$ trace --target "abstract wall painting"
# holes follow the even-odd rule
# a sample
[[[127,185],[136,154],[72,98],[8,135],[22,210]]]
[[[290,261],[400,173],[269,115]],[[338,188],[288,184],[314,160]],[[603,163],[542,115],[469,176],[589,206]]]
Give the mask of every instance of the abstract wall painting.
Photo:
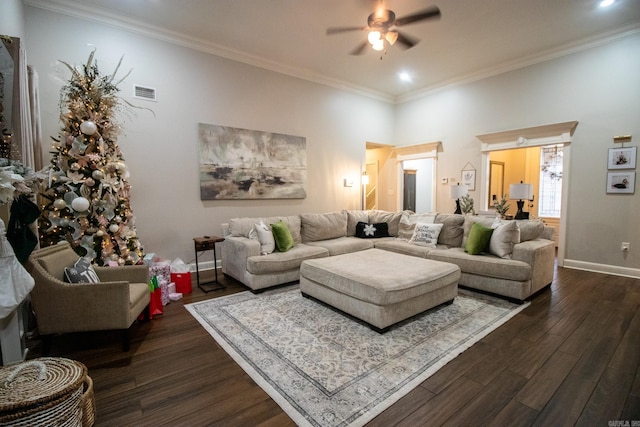
[[[200,162],[199,168],[201,200],[246,199],[301,199],[306,198],[307,161],[306,156],[306,138],[297,136],[199,123],[199,140]]]

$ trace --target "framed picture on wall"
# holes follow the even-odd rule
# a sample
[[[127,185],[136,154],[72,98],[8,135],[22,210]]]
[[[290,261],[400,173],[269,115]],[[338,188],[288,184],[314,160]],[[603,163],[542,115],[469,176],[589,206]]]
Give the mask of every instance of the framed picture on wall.
[[[476,172],[475,168],[468,163],[467,164],[461,173],[461,184],[467,186],[469,191],[475,191]]]
[[[626,171],[624,172],[608,172],[607,177],[607,193],[610,194],[614,193],[633,194],[635,189],[635,171]]]
[[[621,148],[610,148],[608,158],[608,169],[636,169],[636,155],[637,147],[623,147]]]

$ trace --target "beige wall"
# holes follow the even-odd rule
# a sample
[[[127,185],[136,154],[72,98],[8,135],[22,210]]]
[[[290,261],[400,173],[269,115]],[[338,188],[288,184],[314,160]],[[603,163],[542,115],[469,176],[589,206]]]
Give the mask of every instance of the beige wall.
[[[69,73],[57,60],[83,65],[94,45],[99,66],[103,74],[110,74],[123,54],[122,76],[132,68],[131,74],[120,86],[122,97],[135,105],[151,108],[156,116],[142,109],[120,117],[124,132],[118,140],[131,174],[132,206],[140,239],[146,250],[167,259],[182,258],[186,263],[194,259],[192,237],[221,234],[220,224],[238,216],[267,216],[361,208],[360,186],[343,187],[344,177],[358,182],[364,161],[366,141],[392,142],[394,105],[359,95],[269,71],[108,26],[26,6],[27,52],[40,77],[42,128],[45,141],[57,134],[60,126],[58,104],[60,90]],[[200,201],[199,185],[198,122],[302,136],[307,140],[307,195],[306,199]],[[156,88],[158,101],[154,103],[132,98],[133,83]],[[45,142],[46,158],[50,147]]]
[[[147,249],[167,258],[182,257],[187,261],[193,258],[191,237],[219,233],[219,224],[235,216],[253,216],[326,211],[361,206],[361,187],[344,188],[342,182],[345,177],[358,182],[365,159],[364,144],[369,141],[398,146],[419,144],[428,141],[442,141],[442,151],[438,153],[437,182],[446,177],[457,177],[468,162],[481,171],[480,141],[474,135],[575,120],[580,121],[571,144],[570,172],[565,177],[569,186],[568,194],[566,259],[594,267],[607,266],[640,272],[640,228],[637,224],[637,213],[640,209],[640,189],[633,195],[609,195],[605,193],[607,149],[613,147],[612,136],[623,134],[640,135],[640,102],[640,34],[635,33],[564,56],[472,83],[456,85],[434,91],[396,105],[257,68],[94,22],[89,22],[25,6],[27,56],[40,75],[43,136],[57,134],[59,89],[67,76],[56,60],[61,59],[78,64],[85,61],[92,46],[97,47],[99,64],[104,72],[110,72],[124,53],[123,70],[134,69],[122,88],[122,97],[155,110],[156,117],[142,111],[123,119],[124,134],[119,141],[131,172],[132,202],[141,238]],[[259,201],[200,201],[198,189],[197,123],[201,122],[305,136],[307,141],[309,179],[306,199]],[[132,83],[158,88],[158,103],[147,103],[131,99]],[[394,209],[397,199],[395,180],[392,187],[380,192],[379,207]],[[446,186],[437,185],[436,210],[452,210]],[[621,241],[631,241],[631,249],[626,255],[619,250]],[[471,195],[479,201],[479,184]],[[386,174],[386,164],[379,171]]]
[[[608,149],[614,147],[612,138],[617,135],[632,134],[635,140],[640,137],[640,103],[638,97],[640,88],[640,34],[636,33],[561,57],[472,83],[446,88],[400,104],[396,107],[395,140],[397,145],[411,145],[420,140],[436,140],[443,135],[443,152],[438,154],[438,180],[462,169],[468,161],[477,166],[481,163],[480,141],[474,136],[495,132],[579,120],[570,149],[570,167],[564,178],[568,184],[566,218],[566,260],[568,265],[640,276],[640,229],[637,218],[640,211],[640,189],[632,195],[612,195],[605,192]],[[439,186],[438,207],[447,205],[447,194]],[[627,254],[619,250],[621,241],[631,242],[631,249]],[[478,201],[480,194],[471,194]]]

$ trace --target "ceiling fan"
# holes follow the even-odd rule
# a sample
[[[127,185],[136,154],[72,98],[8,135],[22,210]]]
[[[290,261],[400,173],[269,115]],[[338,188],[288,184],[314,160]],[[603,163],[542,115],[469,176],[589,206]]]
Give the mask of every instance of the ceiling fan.
[[[362,55],[369,44],[375,51],[382,51],[386,49],[386,45],[393,45],[397,42],[406,49],[413,47],[420,41],[398,31],[397,27],[431,19],[438,19],[441,14],[439,8],[435,6],[431,7],[421,11],[398,19],[393,11],[380,7],[368,16],[367,22],[367,26],[335,27],[331,27],[326,30],[326,34],[329,35],[352,31],[367,31],[368,35],[367,40],[357,46],[354,50],[349,53],[352,55]]]

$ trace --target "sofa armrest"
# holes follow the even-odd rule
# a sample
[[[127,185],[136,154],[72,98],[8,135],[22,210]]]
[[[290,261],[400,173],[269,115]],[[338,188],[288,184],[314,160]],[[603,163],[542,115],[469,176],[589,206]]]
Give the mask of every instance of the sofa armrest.
[[[246,237],[229,236],[225,238],[222,247],[222,269],[223,273],[227,274],[239,280],[244,276],[247,269],[247,259],[252,256],[256,256],[260,255],[260,242],[256,239],[250,239]]]
[[[544,239],[535,239],[514,245],[512,259],[522,261],[528,263],[532,268],[532,275],[531,284],[532,288],[531,293],[535,293],[538,290],[549,284],[553,281],[555,258],[555,242]]]

